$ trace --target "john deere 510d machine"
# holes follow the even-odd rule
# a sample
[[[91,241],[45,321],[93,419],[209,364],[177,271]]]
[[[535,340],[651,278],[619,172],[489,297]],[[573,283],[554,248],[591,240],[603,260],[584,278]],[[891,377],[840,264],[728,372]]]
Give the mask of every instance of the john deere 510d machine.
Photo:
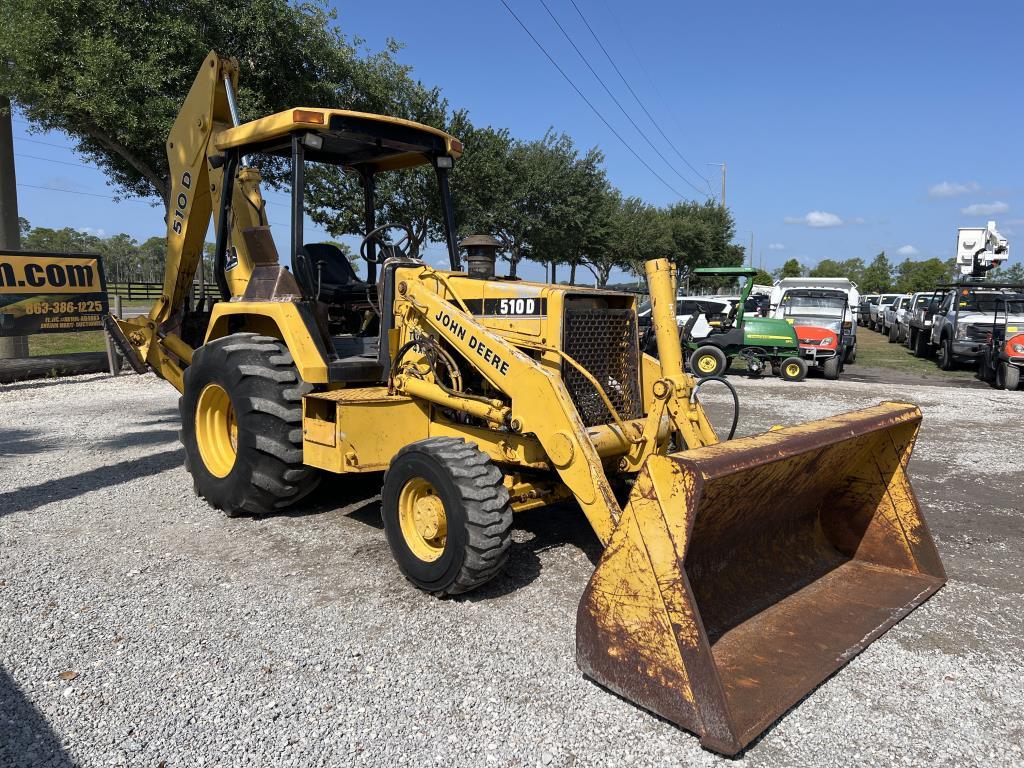
[[[739,751],[802,697],[942,586],[945,574],[905,472],[922,416],[915,406],[896,403],[721,443],[695,397],[695,381],[683,371],[674,311],[675,277],[669,261],[653,260],[646,267],[661,362],[638,350],[636,300],[632,295],[495,277],[493,249],[471,248],[468,271],[461,271],[447,178],[463,147],[449,134],[409,121],[336,109],[297,108],[238,125],[234,103],[236,63],[212,53],[203,66],[167,142],[173,184],[164,293],[147,317],[112,321],[110,329],[137,371],[153,370],[181,391],[182,440],[197,492],[226,513],[261,515],[292,505],[311,491],[321,474],[385,471],[381,504],[386,535],[400,570],[415,586],[441,597],[471,590],[499,574],[509,554],[513,514],[567,500],[577,503],[605,549],[577,610],[576,654],[584,674],[630,700],[700,735],[703,745],[729,755]],[[440,271],[406,254],[395,226],[375,219],[375,178],[420,164],[435,168],[452,269]],[[303,174],[307,163],[331,163],[359,176],[365,195],[364,280],[336,247],[303,242]],[[283,157],[292,167],[291,271],[282,266],[268,227],[255,157]],[[216,229],[215,272],[220,294],[211,305],[188,300],[211,215]]]

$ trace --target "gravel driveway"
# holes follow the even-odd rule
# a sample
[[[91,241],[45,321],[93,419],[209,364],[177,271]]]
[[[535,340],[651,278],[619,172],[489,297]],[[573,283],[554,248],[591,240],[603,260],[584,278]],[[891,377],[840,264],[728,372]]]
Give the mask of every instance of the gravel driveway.
[[[466,599],[439,601],[417,592],[397,573],[381,531],[377,476],[333,479],[301,510],[261,520],[222,518],[194,496],[177,438],[176,392],[152,376],[95,376],[0,386],[0,766],[356,765],[361,766],[691,766],[730,763],[702,750],[695,738],[584,680],[574,663],[574,610],[600,549],[580,513],[570,508],[518,515],[507,574]],[[774,725],[741,759],[750,766],[1024,765],[1022,658],[1024,651],[1024,492],[1021,481],[1024,392],[809,380],[801,385],[736,379],[744,403],[740,433],[816,418],[891,398],[918,402],[926,418],[910,473],[951,579],[947,586]],[[712,396],[708,407],[723,424],[725,400]]]

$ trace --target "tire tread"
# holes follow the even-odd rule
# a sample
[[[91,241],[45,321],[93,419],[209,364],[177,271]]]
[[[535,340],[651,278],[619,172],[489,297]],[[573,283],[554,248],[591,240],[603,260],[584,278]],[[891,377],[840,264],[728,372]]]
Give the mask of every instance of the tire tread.
[[[307,495],[319,484],[320,473],[303,463],[302,440],[302,397],[314,388],[301,380],[292,358],[283,342],[275,338],[251,333],[237,333],[211,342],[197,349],[191,365],[185,370],[185,388],[187,393],[196,370],[202,367],[212,368],[231,381],[232,396],[240,419],[247,413],[259,420],[260,430],[254,431],[251,451],[240,452],[237,460],[246,462],[248,484],[232,493],[217,492],[215,486],[202,491],[203,482],[193,466],[200,459],[191,456],[185,428],[178,433],[186,449],[185,468],[192,474],[197,494],[230,517],[245,513],[261,516],[291,505]],[[183,396],[179,400],[179,410],[183,423],[192,418]]]

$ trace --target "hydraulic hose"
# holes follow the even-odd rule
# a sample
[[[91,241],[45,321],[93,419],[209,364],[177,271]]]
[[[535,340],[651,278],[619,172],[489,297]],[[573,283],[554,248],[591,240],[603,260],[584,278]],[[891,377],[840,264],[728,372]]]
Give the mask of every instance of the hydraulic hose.
[[[691,393],[690,398],[691,404],[695,403],[698,392],[703,385],[710,381],[716,381],[725,385],[731,392],[734,404],[734,412],[731,427],[726,441],[733,439],[738,423],[740,408],[738,394],[734,386],[722,376],[708,376],[698,380]]]

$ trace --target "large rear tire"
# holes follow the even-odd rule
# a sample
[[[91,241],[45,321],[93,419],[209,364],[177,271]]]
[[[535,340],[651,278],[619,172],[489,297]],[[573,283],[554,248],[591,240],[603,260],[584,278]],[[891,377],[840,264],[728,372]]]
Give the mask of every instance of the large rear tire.
[[[845,359],[845,363],[852,364],[856,363],[857,351],[856,344],[854,346],[848,349],[846,353]]]
[[[724,375],[728,367],[728,362],[725,353],[717,347],[710,345],[705,345],[696,349],[690,357],[690,368],[694,375],[700,378]]]
[[[461,438],[440,437],[418,441],[405,447],[393,458],[385,477],[382,493],[382,515],[387,540],[400,570],[416,586],[437,596],[459,594],[476,588],[495,577],[506,564],[511,540],[512,514],[508,492],[503,483],[502,473],[486,454]]]
[[[184,375],[184,391],[178,402],[182,423],[180,438],[185,450],[185,467],[192,475],[196,493],[230,517],[242,514],[264,515],[294,504],[313,490],[320,480],[319,472],[303,464],[302,437],[302,396],[313,388],[301,380],[287,347],[275,338],[240,332],[198,347]]]

